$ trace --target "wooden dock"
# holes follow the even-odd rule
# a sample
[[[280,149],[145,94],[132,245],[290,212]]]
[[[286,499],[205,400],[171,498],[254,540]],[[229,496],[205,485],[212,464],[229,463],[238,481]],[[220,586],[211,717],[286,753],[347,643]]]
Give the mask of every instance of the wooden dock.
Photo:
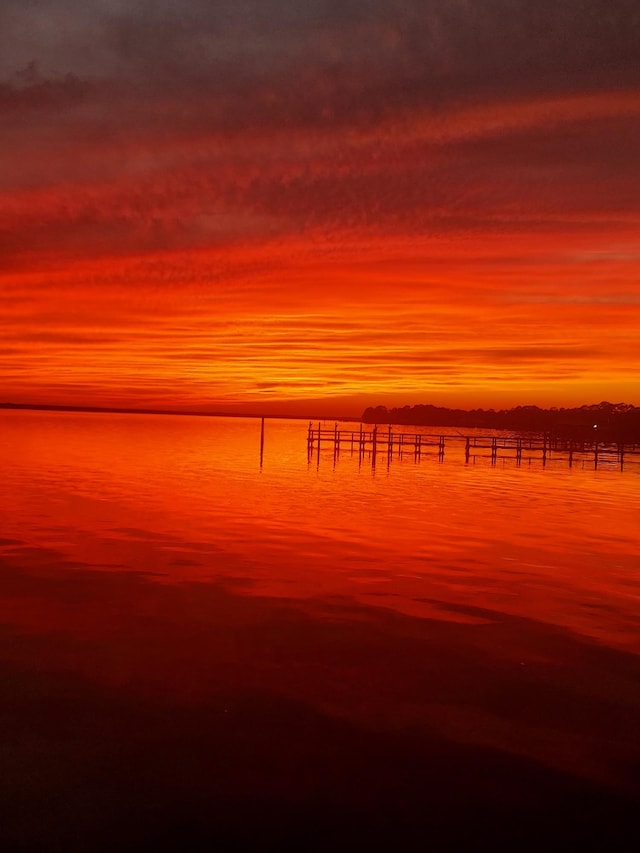
[[[447,448],[463,456],[466,463],[474,462],[479,457],[489,458],[493,466],[500,459],[513,458],[517,465],[537,459],[544,465],[552,458],[566,460],[570,468],[575,463],[593,462],[595,468],[602,464],[614,465],[622,470],[626,462],[640,462],[640,444],[606,443],[595,438],[590,441],[560,439],[547,434],[536,436],[500,436],[427,434],[423,432],[407,432],[396,427],[375,425],[368,429],[361,424],[358,430],[340,429],[337,423],[331,428],[318,422],[316,427],[310,422],[308,427],[307,446],[309,458],[323,451],[330,451],[336,457],[342,452],[369,458],[374,466],[379,457],[388,459],[410,457],[417,461],[425,454],[435,455],[443,462]]]

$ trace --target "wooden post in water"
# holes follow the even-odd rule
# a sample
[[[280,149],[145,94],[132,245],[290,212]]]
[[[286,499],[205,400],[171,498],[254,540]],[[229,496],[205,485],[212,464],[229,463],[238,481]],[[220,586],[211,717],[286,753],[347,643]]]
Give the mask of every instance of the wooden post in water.
[[[598,443],[597,439],[594,443],[594,467],[597,468],[598,464]]]
[[[569,445],[569,467],[571,468],[573,464],[573,440],[570,440]]]
[[[260,467],[263,463],[264,441],[265,418],[262,416],[261,422],[260,445]]]
[[[360,424],[359,437],[359,455],[362,456],[364,455],[364,447],[363,430],[363,426],[361,422]]]
[[[339,449],[339,438],[338,425],[336,421],[335,423],[334,434],[334,452],[337,453]]]
[[[376,466],[377,442],[377,424],[374,424],[372,432],[372,451],[371,460],[372,470],[375,470]]]
[[[442,461],[444,457],[445,447],[445,440],[444,436],[440,436],[439,441],[439,461]]]
[[[393,444],[392,433],[392,427],[389,423],[388,432],[388,442],[387,446],[388,456],[391,460]]]
[[[318,424],[318,431],[317,446],[318,460],[319,458],[320,451],[321,435],[321,425],[319,421]]]
[[[469,463],[470,453],[470,437],[468,436],[466,437],[465,448],[465,462]]]
[[[491,451],[491,460],[493,465],[497,464],[496,463],[497,457],[497,438],[493,436],[492,440]]]
[[[518,467],[521,463],[522,453],[522,439],[518,437],[517,441],[516,454],[516,460]]]
[[[618,450],[620,462],[620,468],[622,471],[624,464],[624,443],[619,443],[618,446]]]

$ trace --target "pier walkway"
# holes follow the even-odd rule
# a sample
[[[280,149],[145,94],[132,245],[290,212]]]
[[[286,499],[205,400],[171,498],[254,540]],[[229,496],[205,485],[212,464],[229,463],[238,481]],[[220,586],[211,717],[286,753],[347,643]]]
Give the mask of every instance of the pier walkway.
[[[606,443],[595,438],[589,441],[558,438],[547,434],[534,436],[518,436],[429,434],[422,432],[407,432],[398,428],[375,425],[368,429],[361,424],[359,430],[340,429],[337,423],[332,429],[319,423],[315,426],[310,422],[308,427],[307,444],[309,458],[323,450],[332,452],[336,455],[344,451],[364,457],[370,457],[374,466],[377,458],[412,456],[417,461],[424,454],[436,454],[441,462],[444,458],[446,450],[450,449],[457,453],[462,452],[467,463],[478,457],[488,457],[494,465],[499,458],[514,458],[518,466],[525,460],[540,459],[544,465],[553,456],[565,459],[570,467],[577,461],[592,461],[596,468],[602,463],[615,464],[622,469],[627,462],[640,462],[640,443]]]

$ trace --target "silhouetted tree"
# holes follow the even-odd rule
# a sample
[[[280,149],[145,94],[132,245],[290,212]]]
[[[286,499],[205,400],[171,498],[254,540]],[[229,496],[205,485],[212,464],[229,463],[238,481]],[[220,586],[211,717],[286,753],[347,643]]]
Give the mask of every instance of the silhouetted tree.
[[[465,410],[434,406],[430,404],[420,404],[389,409],[384,406],[368,407],[361,416],[365,423],[498,429],[534,433],[547,432],[568,437],[582,438],[592,435],[595,426],[602,441],[621,442],[640,442],[640,408],[624,403],[614,404],[605,401],[594,405],[585,405],[574,408],[553,407],[546,409],[531,405],[515,407],[507,410],[481,409]]]

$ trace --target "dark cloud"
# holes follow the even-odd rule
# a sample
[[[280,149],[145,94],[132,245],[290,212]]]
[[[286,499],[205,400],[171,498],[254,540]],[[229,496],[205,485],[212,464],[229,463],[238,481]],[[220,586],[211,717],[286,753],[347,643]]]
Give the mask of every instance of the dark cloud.
[[[140,252],[313,230],[394,230],[410,233],[502,228],[513,221],[534,230],[605,211],[613,218],[637,212],[638,101],[608,115],[601,104],[640,85],[640,6],[636,0],[389,0],[182,0],[85,0],[6,0],[0,10],[0,158],[6,166],[0,185],[8,194],[0,216],[0,248],[5,260],[30,251]],[[571,97],[601,97],[600,105],[573,116]],[[555,111],[527,114],[528,105],[556,99]]]
[[[609,85],[612,80],[637,80],[639,72],[640,13],[634,0],[486,0],[481,3],[464,0],[387,0],[380,2],[318,0],[301,4],[295,0],[225,0],[213,3],[190,0],[180,3],[136,3],[117,14],[104,14],[102,38],[123,65],[164,84],[168,76],[194,80],[213,87],[257,77],[277,78],[295,68],[313,68],[325,79],[334,72],[336,88],[359,78],[365,91],[372,86],[383,98],[392,93],[401,101],[437,100],[441,90],[457,94],[523,86],[545,90],[583,85]],[[282,82],[295,87],[295,77]],[[224,72],[222,80],[215,80],[215,72]]]
[[[81,78],[118,79],[133,87],[189,93],[192,86],[230,101],[239,96],[245,97],[246,118],[275,88],[283,106],[296,116],[305,104],[321,118],[325,110],[337,114],[360,103],[362,110],[376,114],[394,108],[444,104],[451,98],[484,97],[521,91],[561,91],[637,83],[640,79],[640,12],[636,0],[487,0],[481,3],[468,0],[341,0],[235,0],[164,2],[149,0],[125,3],[118,0],[58,0],[28,3],[11,1],[2,5],[0,46],[5,68],[13,60],[13,71],[35,61],[42,64],[46,74],[74,73]]]
[[[191,109],[213,129],[250,126],[283,127],[348,125],[367,126],[418,110],[441,111],[460,103],[630,87],[640,83],[640,14],[636,3],[625,0],[569,0],[560,4],[553,0],[491,0],[481,3],[464,0],[402,0],[398,2],[244,2],[201,3],[193,0],[179,4],[139,4],[124,14],[105,16],[99,38],[111,60],[110,74],[134,88],[182,98],[185,122]]]
[[[0,114],[22,110],[63,109],[83,99],[88,89],[87,84],[70,72],[61,77],[51,78],[42,77],[35,62],[31,62],[23,69],[15,73],[11,79],[6,82],[0,82]]]

